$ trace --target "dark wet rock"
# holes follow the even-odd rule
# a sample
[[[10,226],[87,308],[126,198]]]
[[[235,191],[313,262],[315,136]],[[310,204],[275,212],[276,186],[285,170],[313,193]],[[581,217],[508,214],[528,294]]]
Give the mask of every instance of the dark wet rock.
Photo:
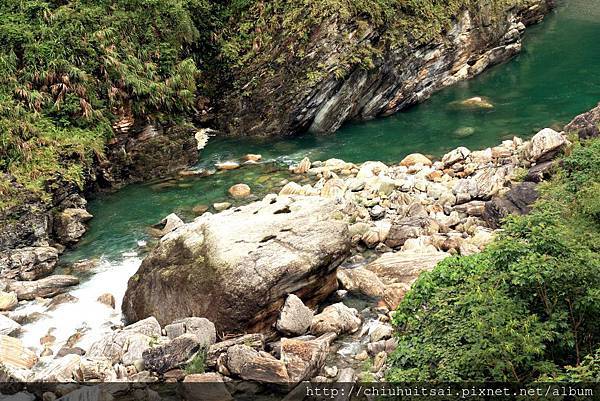
[[[509,191],[505,195],[496,197],[486,203],[484,212],[482,217],[491,228],[499,228],[502,219],[510,214],[522,215],[527,213],[531,210],[531,206],[537,199],[539,195],[536,189],[536,183],[532,182],[523,182],[516,185]]]
[[[551,177],[554,164],[552,161],[547,161],[545,162],[539,163],[529,169],[526,176],[525,175],[524,181],[538,183],[547,179]]]
[[[259,331],[273,327],[287,294],[295,293],[310,306],[322,301],[338,287],[335,270],[348,253],[350,244],[347,225],[335,218],[337,210],[333,201],[316,197],[277,197],[274,202],[257,202],[214,215],[205,215],[162,238],[159,244],[142,263],[140,269],[129,281],[123,304],[123,312],[130,322],[148,316],[156,316],[159,321],[168,324],[174,320],[192,315],[207,318],[214,323],[219,332]]]
[[[143,352],[143,356],[144,366],[150,370],[159,373],[163,373],[183,365],[187,361],[200,349],[201,345],[198,336],[191,334],[184,334],[165,344],[153,348],[149,348]]]
[[[600,136],[600,103],[598,106],[587,112],[577,116],[568,124],[564,128],[565,131],[570,133],[575,132],[578,134],[579,138],[583,140],[595,137]]]

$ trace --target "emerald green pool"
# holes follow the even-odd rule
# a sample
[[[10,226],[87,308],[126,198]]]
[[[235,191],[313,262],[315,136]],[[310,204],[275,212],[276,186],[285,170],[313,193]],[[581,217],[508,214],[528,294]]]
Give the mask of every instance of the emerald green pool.
[[[458,146],[479,149],[494,145],[515,135],[527,137],[547,126],[560,127],[574,116],[594,106],[600,99],[600,0],[571,0],[561,4],[543,23],[527,30],[522,53],[511,61],[494,67],[472,80],[460,83],[435,94],[428,101],[388,118],[347,125],[334,134],[325,136],[305,135],[297,138],[258,140],[211,140],[201,154],[201,166],[211,166],[215,161],[237,159],[247,153],[261,153],[266,160],[274,160],[283,165],[307,156],[312,160],[322,160],[333,157],[355,162],[370,160],[397,162],[409,153],[418,152],[436,156]],[[148,240],[147,227],[173,211],[187,219],[193,218],[192,208],[196,205],[230,200],[226,192],[230,185],[240,182],[248,183],[259,196],[278,188],[286,177],[285,171],[272,172],[277,169],[271,164],[218,173],[210,177],[181,179],[169,182],[129,186],[114,194],[101,196],[90,202],[90,210],[94,215],[89,232],[79,246],[64,257],[67,261],[100,256],[117,261],[123,252],[135,249],[137,240]],[[451,103],[476,96],[484,96],[493,103],[494,108],[483,110],[456,109]]]

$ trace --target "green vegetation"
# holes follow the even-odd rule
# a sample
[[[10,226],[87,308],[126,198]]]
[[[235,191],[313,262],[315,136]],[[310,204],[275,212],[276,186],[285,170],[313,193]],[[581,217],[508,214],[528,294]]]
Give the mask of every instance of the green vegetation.
[[[0,210],[20,202],[16,183],[45,200],[49,200],[54,186],[72,183],[82,187],[96,158],[101,157],[105,144],[113,135],[113,126],[121,121],[153,119],[165,122],[189,121],[208,99],[219,98],[230,85],[249,94],[272,76],[282,71],[295,78],[300,88],[317,84],[330,74],[342,79],[356,64],[370,69],[385,48],[405,44],[409,39],[418,44],[430,40],[443,32],[462,7],[479,8],[482,0],[273,0],[239,0],[221,1],[199,0],[70,0],[5,0],[0,6]],[[352,32],[355,38],[376,30],[372,40],[345,40],[337,58],[309,56],[311,38],[328,36],[327,29],[336,23],[343,35]],[[485,7],[500,10],[523,0],[494,0]],[[319,41],[318,52],[329,52],[330,48]]]
[[[529,382],[539,380],[582,380],[599,377],[600,328],[597,323],[600,310],[600,204],[597,194],[600,187],[600,140],[596,140],[575,145],[571,154],[562,159],[560,168],[554,178],[541,189],[542,196],[528,216],[507,218],[503,233],[481,254],[445,259],[431,272],[422,275],[399,307],[393,320],[398,331],[399,347],[391,356],[389,380],[444,380],[449,381],[480,380]]]
[[[48,181],[71,182],[81,185],[94,155],[102,153],[105,141],[113,135],[111,125],[123,117],[140,117],[151,116],[163,119],[173,119],[192,110],[197,92],[199,42],[205,39],[200,30],[210,11],[210,3],[202,0],[186,1],[128,0],[78,1],[31,1],[5,0],[0,5],[0,156],[0,172],[8,173],[30,190],[44,195]],[[5,206],[9,205],[11,186],[5,177],[0,179],[0,192]]]
[[[206,349],[201,349],[193,356],[190,362],[186,365],[185,370],[186,374],[200,374],[205,372],[206,358]]]

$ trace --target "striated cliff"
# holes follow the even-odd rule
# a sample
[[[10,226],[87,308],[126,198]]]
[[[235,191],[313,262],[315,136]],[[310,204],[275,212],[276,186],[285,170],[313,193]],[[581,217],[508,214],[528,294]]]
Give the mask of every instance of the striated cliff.
[[[437,90],[480,73],[488,67],[506,60],[520,51],[522,36],[526,26],[540,21],[552,6],[552,0],[497,1],[476,1],[454,2],[439,6],[443,11],[432,8],[431,15],[412,15],[415,11],[398,10],[382,24],[373,23],[373,17],[344,19],[341,12],[321,20],[317,25],[302,28],[302,34],[309,38],[305,44],[290,44],[290,33],[285,31],[288,21],[284,21],[269,33],[269,42],[265,45],[255,36],[254,46],[262,55],[252,57],[234,71],[234,89],[224,92],[215,118],[219,129],[232,136],[260,136],[291,135],[307,131],[326,133],[336,131],[345,121],[370,119],[390,115],[427,98]],[[257,21],[255,29],[262,29]]]

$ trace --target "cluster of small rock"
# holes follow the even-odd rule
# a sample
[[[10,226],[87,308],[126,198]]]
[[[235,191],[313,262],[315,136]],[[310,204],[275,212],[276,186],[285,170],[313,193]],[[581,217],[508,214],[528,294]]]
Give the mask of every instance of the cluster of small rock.
[[[357,262],[338,270],[338,279],[345,288],[370,296],[381,297],[390,309],[395,308],[410,285],[422,271],[431,269],[442,259],[452,254],[467,255],[478,252],[490,242],[500,219],[510,213],[524,213],[536,198],[535,183],[540,181],[551,167],[553,157],[569,143],[564,135],[546,127],[527,142],[516,137],[495,147],[473,152],[464,147],[454,149],[435,162],[421,154],[409,154],[398,165],[388,166],[380,162],[366,162],[359,166],[336,159],[312,163],[306,158],[290,169],[297,174],[306,174],[318,180],[314,185],[306,184],[302,186],[290,181],[281,191],[280,195],[320,196],[335,199],[348,220],[352,242],[358,250],[375,249],[380,257],[363,267],[356,267]],[[523,173],[529,169],[524,182],[517,182],[517,176]]]

